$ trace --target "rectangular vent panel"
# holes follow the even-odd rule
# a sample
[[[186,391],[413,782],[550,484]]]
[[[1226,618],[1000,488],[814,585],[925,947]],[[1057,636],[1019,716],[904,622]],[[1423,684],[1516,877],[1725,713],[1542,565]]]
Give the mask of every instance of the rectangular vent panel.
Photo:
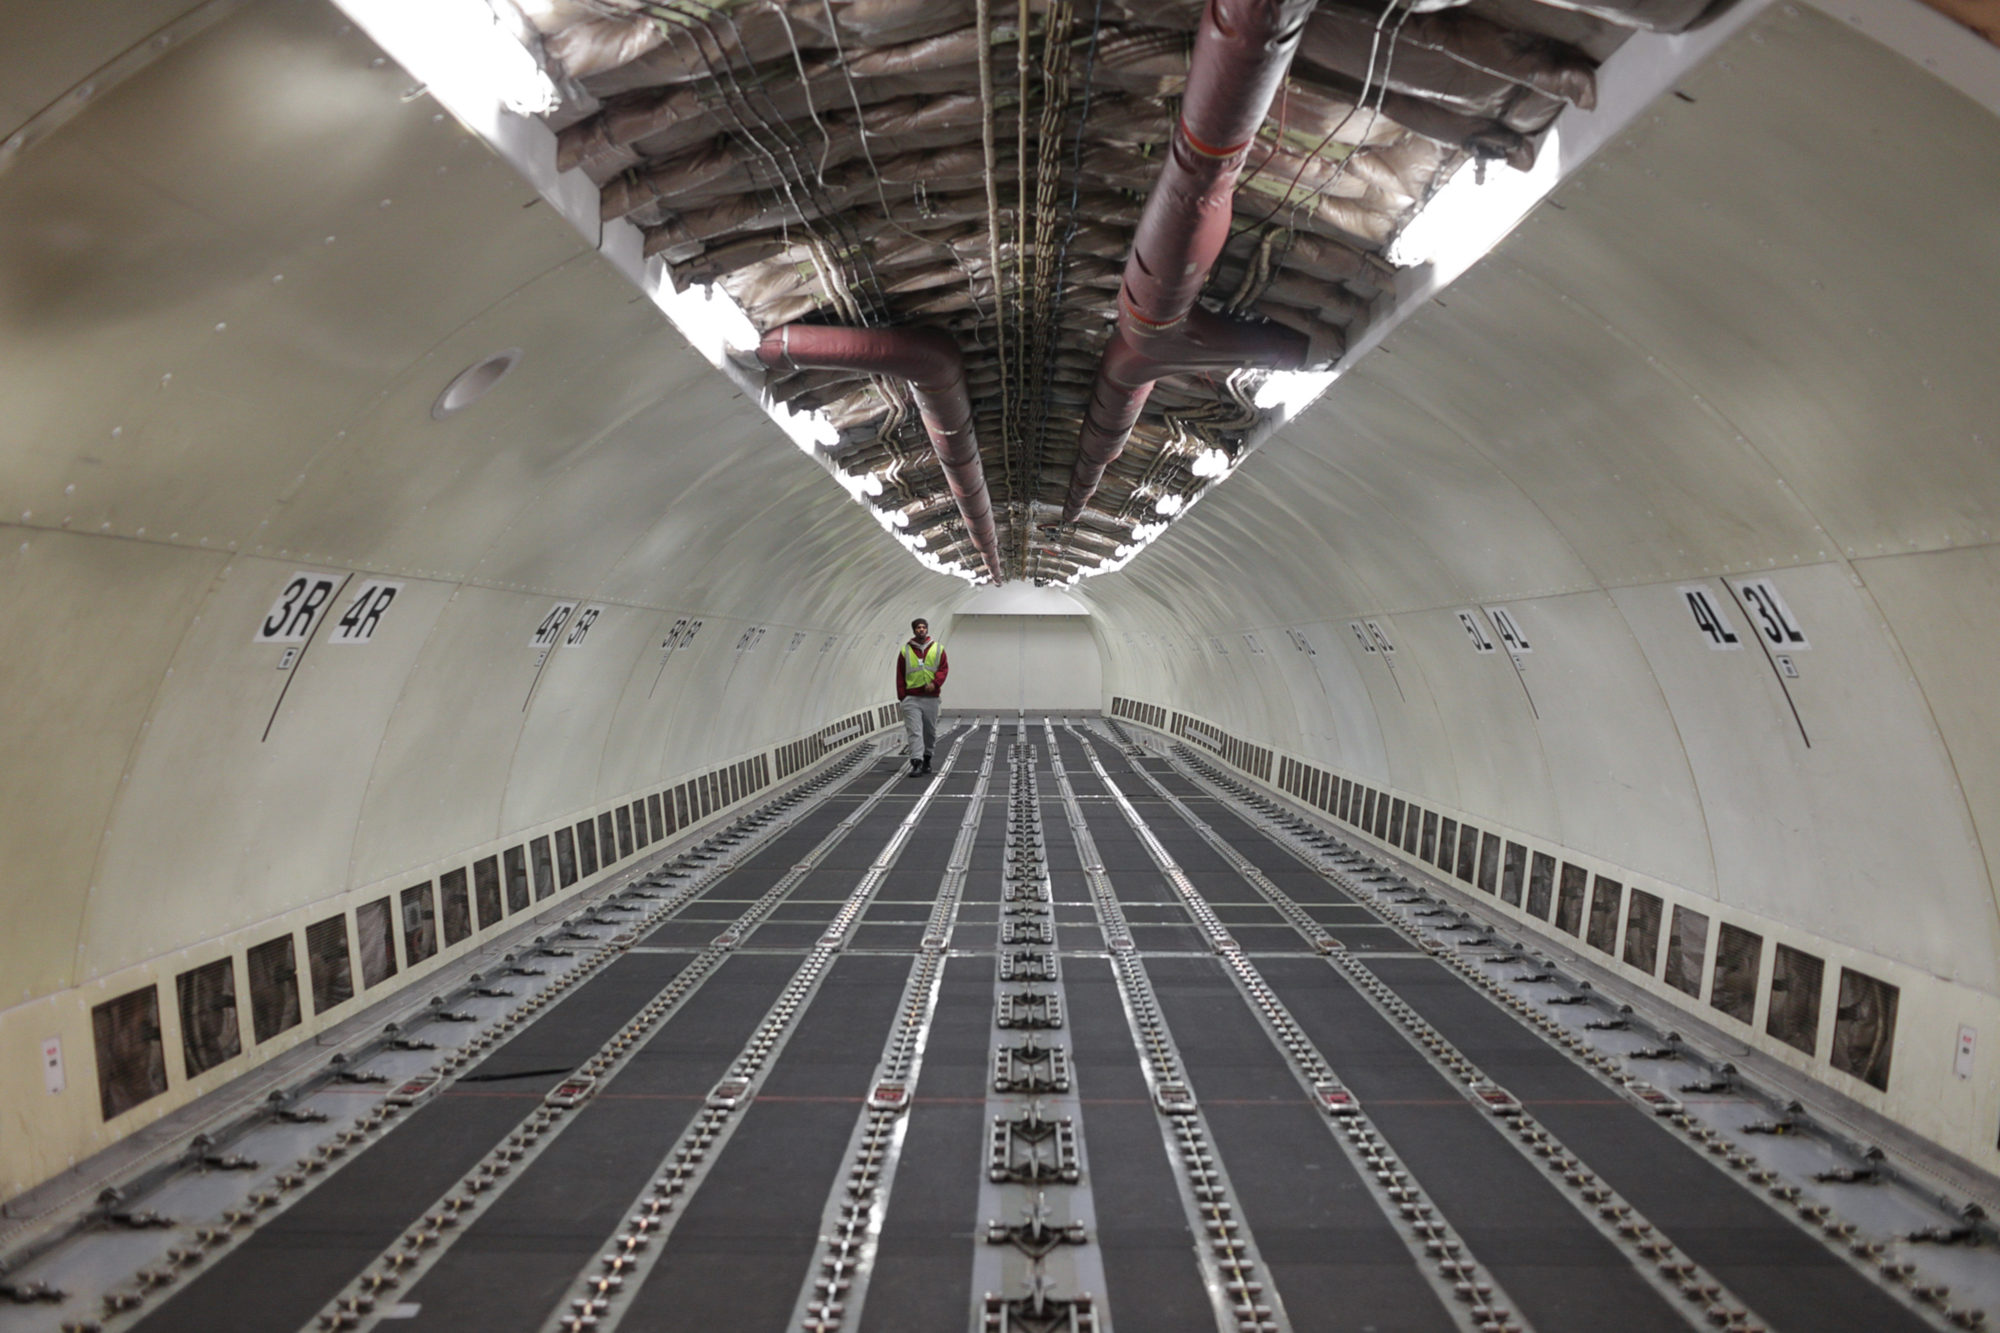
[[[1564,862],[1561,871],[1554,922],[1557,928],[1573,936],[1581,935],[1588,875],[1588,871],[1581,867]]]
[[[157,989],[149,985],[92,1007],[92,1021],[102,1117],[108,1121],[168,1089]]]
[[[393,931],[393,911],[390,898],[385,897],[356,907],[357,942],[364,988],[373,988],[394,976],[398,970]]]
[[[1500,898],[1507,904],[1519,906],[1522,901],[1522,891],[1527,859],[1527,848],[1509,840],[1506,844],[1505,860],[1502,875]]]
[[[1447,815],[1438,821],[1438,837],[1437,868],[1449,876],[1452,866],[1457,863],[1452,859],[1458,854],[1458,821]]]
[[[1501,856],[1501,840],[1497,834],[1484,833],[1481,841],[1479,873],[1477,887],[1482,891],[1492,895],[1497,889]]]
[[[646,797],[646,805],[650,824],[651,840],[655,842],[663,841],[665,834],[661,796],[656,793]]]
[[[352,998],[354,993],[346,916],[342,914],[307,925],[305,935],[315,1013],[322,1013]]]
[[[186,1076],[191,1078],[236,1056],[242,1052],[233,958],[226,957],[179,974],[176,979]]]
[[[533,870],[534,896],[538,900],[552,896],[556,890],[554,868],[552,859],[550,838],[545,835],[534,839],[530,842],[530,858]]]
[[[466,869],[460,868],[442,874],[438,882],[441,905],[443,943],[448,947],[455,945],[468,938],[472,932],[471,902]]]
[[[1841,971],[1830,1060],[1834,1067],[1884,1091],[1888,1089],[1899,998],[1899,987],[1843,966]]]
[[[1809,1055],[1815,1053],[1825,966],[1822,959],[1786,945],[1775,946],[1766,1033]]]
[[[473,868],[473,887],[479,928],[485,929],[499,922],[503,916],[501,885],[498,858],[488,856],[477,861]]]
[[[1621,882],[1599,875],[1595,880],[1592,892],[1586,941],[1592,947],[1608,955],[1616,956],[1618,945],[1618,928],[1622,907],[1623,887]]]
[[[1418,852],[1419,859],[1427,864],[1435,862],[1439,827],[1439,815],[1434,811],[1425,811],[1423,821],[1420,848]]]
[[[1667,984],[1698,998],[1700,994],[1706,954],[1709,917],[1682,906],[1675,906],[1668,940],[1664,978]]]
[[[1663,900],[1657,896],[1635,888],[1632,892],[1625,935],[1624,962],[1652,976],[1657,970],[1659,941],[1663,912]]]
[[[597,873],[599,866],[595,820],[587,819],[578,823],[575,827],[577,850],[580,857],[580,869],[583,877],[587,878]]]
[[[630,807],[621,804],[614,810],[616,834],[616,844],[618,859],[625,859],[634,854],[635,846]]]
[[[618,843],[612,813],[606,812],[598,816],[597,825],[600,859],[603,866],[607,869],[619,860]]]
[[[527,869],[525,846],[518,845],[503,852],[504,885],[507,912],[511,914],[525,910],[532,901]]]
[[[412,966],[435,955],[438,944],[433,893],[430,881],[402,890],[401,899],[405,959]]]
[[[560,888],[568,888],[579,880],[574,831],[565,825],[553,834]]]
[[[254,1036],[258,1042],[266,1041],[299,1024],[303,1016],[297,982],[296,956],[293,937],[287,934],[253,947],[247,953]]]
[[[1711,1006],[1746,1025],[1754,1020],[1763,939],[1759,934],[1725,923],[1719,927],[1715,970],[1711,990]]]
[[[1530,867],[1527,904],[1529,914],[1541,920],[1549,920],[1554,890],[1555,862],[1553,856],[1540,852],[1534,852]]]

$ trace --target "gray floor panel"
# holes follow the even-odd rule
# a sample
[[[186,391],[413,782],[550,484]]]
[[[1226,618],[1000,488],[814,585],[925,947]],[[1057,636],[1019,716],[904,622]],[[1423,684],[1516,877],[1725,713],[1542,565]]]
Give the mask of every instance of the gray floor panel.
[[[1428,959],[1397,959],[1375,964],[1378,973],[1490,1075],[1525,1101],[1542,1123],[1648,1219],[1776,1329],[1810,1329],[1817,1333],[1914,1333],[1928,1326],[1786,1218],[1714,1166],[1649,1115],[1623,1100],[1462,982]]]
[[[984,1098],[988,1067],[988,1036],[992,1005],[992,960],[958,957],[947,963],[910,1117],[899,1170],[890,1198],[861,1328],[886,1332],[963,1328],[970,1314],[973,1247],[982,1242],[984,1219],[976,1216],[986,1143]]]
[[[1206,958],[1148,960],[1148,971],[1195,1093],[1201,1101],[1222,1162],[1298,1333],[1374,1327],[1449,1333],[1455,1326],[1371,1194],[1367,1191],[1294,1074],[1218,963]]]
[[[653,954],[622,957],[466,1073],[476,1079],[419,1107],[298,1203],[258,1229],[241,1246],[182,1288],[137,1325],[148,1333],[211,1333],[223,1329],[297,1329],[306,1323],[450,1186],[520,1122],[559,1079],[582,1063],[687,963],[687,956]]]
[[[969,741],[719,1155],[635,1299],[624,1327],[669,1333],[784,1329],[817,1242],[820,1219],[935,899],[979,764],[983,735]],[[1447,1333],[1451,1317],[1086,758],[1077,738],[1058,732],[1063,759],[1273,1284],[1298,1332]],[[162,1303],[136,1326],[145,1333],[298,1329],[687,964],[902,763],[878,761],[642,942],[686,951],[621,956]],[[1457,1231],[1541,1333],[1681,1333],[1688,1318],[1637,1274],[1625,1255],[1336,970],[1141,777],[1119,746],[1093,738],[1098,757]],[[927,785],[901,781],[602,1090],[399,1298],[417,1306],[408,1327],[530,1333],[562,1301],[783,986]],[[1150,760],[1144,765],[1505,1087],[1622,1195],[1781,1333],[1900,1333],[1925,1326],[1825,1247],[1453,974],[1181,775]],[[871,1333],[964,1332],[970,1316],[987,1127],[984,1107],[1006,811],[1004,762],[978,831],[859,1326]],[[1067,1003],[1061,1039],[1072,1051],[1111,1322],[1128,1333],[1210,1333],[1216,1327],[1196,1247],[1109,966],[1038,719],[1028,733],[1037,759]]]
[[[1472,1106],[1390,1023],[1323,961],[1275,960],[1262,966],[1266,979],[1362,1104],[1391,1146],[1477,1256],[1541,1333],[1619,1328],[1622,1333],[1677,1333],[1686,1323],[1637,1273],[1626,1258],[1523,1157],[1485,1113]]]
[[[842,956],[835,961],[822,986],[702,1187],[689,1202],[659,1263],[640,1290],[626,1318],[630,1327],[669,1333],[712,1333],[718,1329],[783,1329],[818,1239],[821,1215],[911,967],[908,958]]]
[[[1070,1001],[1070,1030],[1079,1091],[1085,1102],[1084,1136],[1114,1326],[1154,1333],[1213,1333],[1215,1324],[1178,1191],[1108,962],[1080,958],[1065,965],[1065,988]]]
[[[420,1306],[411,1331],[479,1328],[487,1333],[532,1333],[569,1294],[577,1274],[591,1261],[699,1107],[702,1097],[721,1077],[797,967],[793,960],[762,956],[735,956],[720,968],[622,1072],[579,1110],[571,1123],[402,1299]]]

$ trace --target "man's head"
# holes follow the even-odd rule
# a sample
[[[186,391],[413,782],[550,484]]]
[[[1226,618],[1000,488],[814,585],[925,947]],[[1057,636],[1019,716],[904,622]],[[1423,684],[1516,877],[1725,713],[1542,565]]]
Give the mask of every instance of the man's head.
[[[928,622],[922,618],[917,618],[911,622],[912,637],[921,640],[929,638],[929,629]]]

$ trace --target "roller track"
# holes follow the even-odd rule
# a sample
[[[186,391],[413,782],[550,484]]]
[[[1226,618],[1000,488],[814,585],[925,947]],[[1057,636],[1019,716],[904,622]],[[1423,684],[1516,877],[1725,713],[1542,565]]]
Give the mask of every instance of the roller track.
[[[878,759],[698,875],[652,881],[617,936],[441,1067],[441,1082],[418,1106],[377,1105],[289,1199],[235,1221],[149,1306],[46,1328],[591,1330],[970,1330],[974,1333],[1277,1333],[1353,1329],[1501,1333],[1714,1329],[1884,1333],[1978,1325],[1977,1315],[1928,1302],[1818,1228],[1456,951],[1440,949],[1355,853],[1248,804],[1220,775],[1133,750],[1107,729],[1011,718],[961,730],[935,778],[908,778],[901,761]]]

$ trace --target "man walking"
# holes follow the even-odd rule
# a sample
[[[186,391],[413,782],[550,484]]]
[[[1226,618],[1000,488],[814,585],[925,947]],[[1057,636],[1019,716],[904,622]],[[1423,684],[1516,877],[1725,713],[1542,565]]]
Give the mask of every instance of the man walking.
[[[942,687],[948,673],[948,661],[941,644],[930,637],[927,620],[920,618],[912,621],[912,637],[898,652],[895,667],[897,694],[906,732],[911,775],[931,773]]]

